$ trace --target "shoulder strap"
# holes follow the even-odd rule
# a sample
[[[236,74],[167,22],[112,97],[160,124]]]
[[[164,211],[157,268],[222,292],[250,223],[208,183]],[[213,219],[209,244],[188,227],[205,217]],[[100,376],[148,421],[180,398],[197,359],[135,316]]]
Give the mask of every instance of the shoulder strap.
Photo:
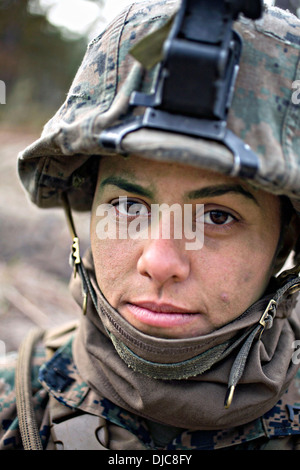
[[[39,434],[39,430],[36,421],[32,401],[31,364],[33,349],[38,340],[42,338],[44,331],[40,329],[33,329],[28,335],[20,346],[16,371],[16,399],[17,413],[19,421],[19,426],[24,449],[25,450],[43,450],[42,442]]]

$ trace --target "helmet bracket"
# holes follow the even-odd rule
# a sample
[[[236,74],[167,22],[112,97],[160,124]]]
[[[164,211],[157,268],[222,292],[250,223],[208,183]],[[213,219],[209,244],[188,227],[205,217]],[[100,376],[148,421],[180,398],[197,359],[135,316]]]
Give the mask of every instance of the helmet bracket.
[[[263,9],[262,0],[212,0],[209,4],[204,0],[182,0],[169,35],[164,43],[163,57],[153,95],[134,91],[129,102],[132,107],[141,106],[146,108],[144,116],[135,118],[129,122],[105,131],[100,136],[101,145],[111,148],[116,148],[127,133],[142,127],[148,127],[215,140],[223,143],[233,152],[234,160],[232,175],[237,176],[253,177],[258,169],[258,159],[255,153],[236,136],[226,128],[227,115],[232,100],[236,78],[238,73],[242,44],[241,38],[231,27],[240,12],[253,19],[259,18]]]

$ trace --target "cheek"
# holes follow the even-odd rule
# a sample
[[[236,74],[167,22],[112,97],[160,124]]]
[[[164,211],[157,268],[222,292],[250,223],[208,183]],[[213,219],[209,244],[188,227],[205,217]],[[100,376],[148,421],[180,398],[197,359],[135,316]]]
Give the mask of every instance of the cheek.
[[[128,258],[126,255],[126,250],[123,245],[112,240],[96,240],[92,245],[92,250],[95,267],[96,275],[99,284],[102,285],[104,281],[115,283],[123,277],[128,268],[127,263]]]
[[[134,246],[129,240],[113,240],[109,239],[101,240],[96,235],[91,233],[91,245],[97,282],[102,292],[108,301],[113,305],[115,305],[115,300],[119,298],[124,289],[126,289],[126,283],[135,271],[138,246]]]
[[[201,261],[199,261],[196,274],[199,278],[204,293],[205,290],[207,304],[210,305],[210,312],[214,316],[213,320],[216,326],[232,320],[242,314],[245,310],[262,296],[269,282],[273,256],[276,247],[276,243],[272,246],[262,246],[265,244],[260,244],[260,249],[257,249],[259,239],[251,243],[248,239],[248,243],[228,245],[219,249],[215,246],[213,251],[211,246],[207,252],[203,251]]]
[[[101,291],[107,300],[112,305],[114,305],[114,299],[118,294],[118,290],[122,284],[121,276],[122,277],[121,269],[124,265],[121,259],[121,255],[116,247],[111,247],[111,242],[102,240],[92,244],[92,251],[95,269],[97,283]]]

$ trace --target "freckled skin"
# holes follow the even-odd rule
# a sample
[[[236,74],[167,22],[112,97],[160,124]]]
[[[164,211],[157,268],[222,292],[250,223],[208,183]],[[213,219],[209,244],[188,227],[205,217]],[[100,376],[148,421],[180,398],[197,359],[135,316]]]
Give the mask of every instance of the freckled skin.
[[[136,328],[149,335],[170,338],[187,338],[206,334],[239,316],[264,293],[272,272],[280,230],[280,209],[279,198],[263,191],[253,189],[241,180],[206,171],[177,164],[151,161],[133,156],[126,159],[118,157],[103,158],[100,165],[99,179],[94,201],[91,220],[91,244],[98,284],[109,302]],[[96,210],[99,204],[110,203],[120,196],[127,196],[149,208],[153,204],[184,204],[192,202],[185,198],[188,192],[210,187],[233,184],[242,184],[254,199],[233,191],[216,196],[203,197],[193,200],[193,204],[204,204],[206,214],[204,245],[200,250],[185,250],[185,239],[155,239],[137,240],[99,239],[96,234],[97,221]],[[191,313],[187,322],[182,325],[173,325],[169,327],[147,323],[144,319],[133,314],[129,306],[147,300],[158,303],[162,302],[186,309]],[[109,184],[102,187],[100,183],[110,176],[122,176],[131,182],[151,191],[151,196],[145,197]],[[220,210],[230,215],[223,224],[212,223],[212,214],[218,215]]]

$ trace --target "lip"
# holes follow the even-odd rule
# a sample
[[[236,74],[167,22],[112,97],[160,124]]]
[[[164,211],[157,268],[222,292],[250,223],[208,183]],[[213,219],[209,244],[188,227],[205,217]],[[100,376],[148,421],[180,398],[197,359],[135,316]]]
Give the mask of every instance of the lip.
[[[132,302],[132,305],[136,305],[138,307],[146,309],[156,313],[175,313],[186,314],[195,313],[197,312],[192,312],[188,309],[177,306],[170,303],[160,303],[148,301],[144,301],[142,302]]]
[[[170,328],[176,326],[181,326],[194,321],[195,315],[199,315],[199,312],[191,311],[172,304],[166,303],[142,302],[137,302],[135,303],[127,303],[127,309],[136,320],[144,324],[159,327]]]

